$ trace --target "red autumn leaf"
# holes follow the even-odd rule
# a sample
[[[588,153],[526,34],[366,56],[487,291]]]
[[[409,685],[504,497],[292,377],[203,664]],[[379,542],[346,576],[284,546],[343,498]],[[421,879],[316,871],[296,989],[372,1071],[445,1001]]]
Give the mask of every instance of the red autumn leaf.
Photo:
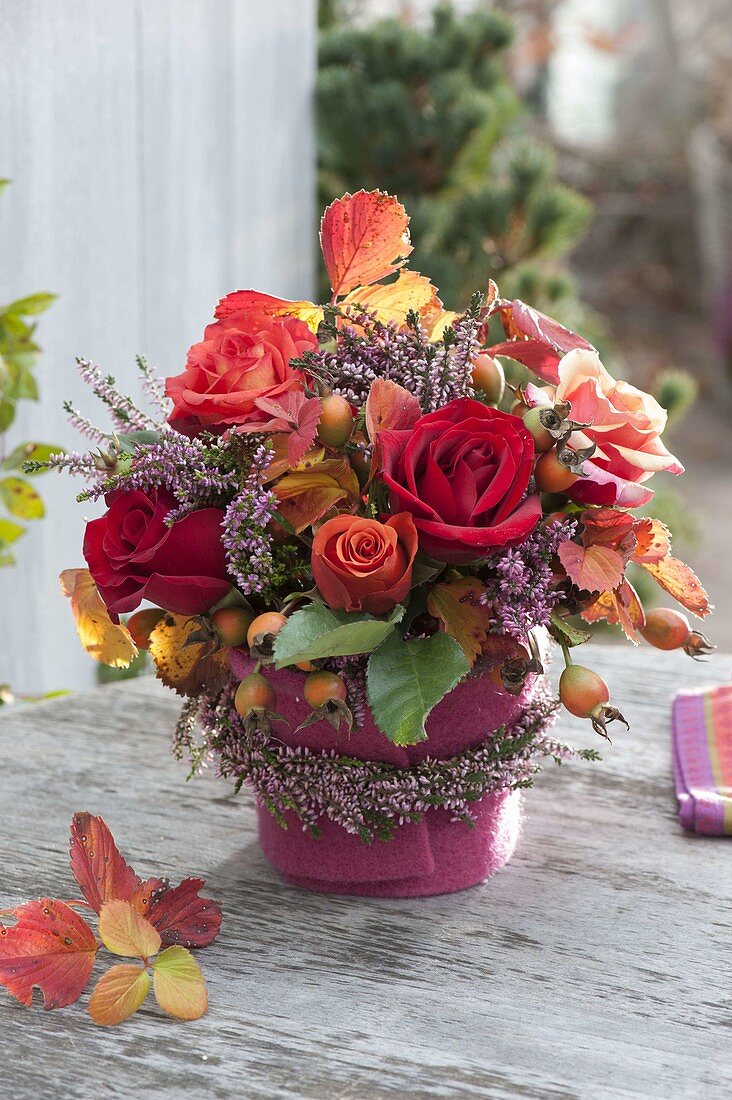
[[[267,422],[237,428],[238,433],[283,433],[287,435],[287,458],[290,466],[295,467],[310,449],[315,441],[322,410],[322,401],[316,397],[309,398],[302,392],[290,391],[275,399],[263,397],[255,399],[256,406],[272,418]]]
[[[387,429],[402,430],[411,428],[421,415],[419,400],[405,388],[390,380],[378,378],[372,383],[367,399],[365,409],[365,419],[366,427],[370,440],[374,439],[378,431]]]
[[[41,989],[46,1010],[66,1006],[77,1000],[89,980],[97,950],[96,937],[86,921],[65,903],[54,899],[42,898],[19,906],[14,913],[17,922],[14,926],[0,928],[0,981],[23,1005],[31,1006],[34,986]]]
[[[334,299],[358,287],[366,286],[392,273],[401,267],[412,250],[408,230],[409,219],[403,206],[396,198],[377,190],[369,192],[362,190],[352,195],[346,194],[329,205],[322,218],[320,236],[322,250],[333,293]]]
[[[582,540],[585,547],[601,545],[615,550],[627,562],[636,548],[637,542],[635,534],[635,520],[629,513],[610,507],[589,509],[582,513],[580,520],[582,527]]]
[[[592,592],[602,592],[615,589],[623,582],[625,562],[619,553],[610,547],[599,545],[583,546],[569,540],[559,544],[558,553],[561,562],[568,576],[580,589]]]
[[[237,290],[227,295],[219,301],[214,314],[217,319],[224,319],[236,313],[248,312],[263,313],[272,317],[293,316],[304,321],[312,331],[316,331],[323,318],[323,310],[321,306],[305,300],[291,301],[254,290]]]
[[[524,339],[516,339],[501,342],[487,348],[487,353],[494,357],[501,356],[511,358],[523,365],[543,381],[556,386],[559,380],[557,368],[561,358],[559,354],[539,341]]]
[[[90,906],[98,913],[105,902],[113,900],[129,900],[140,885],[140,879],[120,854],[106,822],[100,817],[95,817],[86,811],[74,814],[70,830],[70,859],[72,872]]]
[[[637,544],[632,557],[633,561],[643,565],[656,563],[667,557],[670,552],[670,533],[666,525],[659,520],[645,517],[635,521],[634,530]]]
[[[191,947],[205,947],[211,944],[219,933],[222,917],[220,906],[211,899],[199,896],[199,891],[205,884],[205,880],[197,878],[188,878],[154,899],[147,913],[147,918],[159,933],[164,944]]]
[[[87,813],[76,813],[71,828],[71,864],[74,875],[90,905],[99,913],[104,903],[117,900],[127,901],[150,921],[160,934],[165,944],[181,944],[187,947],[207,947],[218,934],[222,918],[220,906],[211,899],[198,897],[198,892],[206,883],[201,879],[189,878],[172,888],[168,879],[155,877],[142,881],[122,857],[104,820]]]
[[[557,321],[519,300],[500,305],[499,312],[508,341],[488,349],[489,354],[509,356],[522,363],[545,382],[556,384],[559,380],[557,367],[561,357],[567,352],[576,348],[595,350],[587,340],[563,326]]]
[[[706,617],[712,610],[707,592],[692,569],[682,561],[669,555],[660,561],[651,563],[644,561],[639,563],[656,581],[661,587],[690,612],[700,618]]]
[[[589,623],[604,620],[613,625],[620,625],[628,639],[634,644],[639,644],[638,632],[645,624],[645,614],[637,593],[631,584],[626,579],[616,591],[607,591],[600,593],[597,597],[582,613],[582,617]]]

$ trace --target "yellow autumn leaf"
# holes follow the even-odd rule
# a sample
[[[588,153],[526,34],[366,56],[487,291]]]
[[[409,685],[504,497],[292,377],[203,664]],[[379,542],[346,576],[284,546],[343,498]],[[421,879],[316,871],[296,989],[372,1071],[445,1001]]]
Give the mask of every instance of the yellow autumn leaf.
[[[130,902],[122,900],[113,900],[103,904],[99,917],[99,935],[106,948],[113,953],[121,956],[148,959],[159,951],[161,944],[161,937],[156,929]]]
[[[436,289],[427,277],[415,271],[401,271],[396,281],[388,284],[375,284],[365,287],[358,287],[347,295],[341,303],[342,307],[361,305],[368,313],[375,313],[377,320],[385,324],[394,322],[403,327],[407,312],[413,310],[418,313],[431,312],[443,309]]]
[[[88,569],[67,569],[60,574],[60,583],[63,594],[70,598],[78,635],[85,651],[96,660],[113,667],[126,668],[137,655],[138,650],[127,628],[112,621]]]
[[[94,1022],[101,1026],[110,1026],[122,1022],[139,1009],[149,993],[151,980],[145,968],[134,964],[119,964],[110,968],[99,980],[92,993],[88,1007],[88,1011]]]
[[[428,597],[427,607],[430,614],[440,620],[444,632],[455,639],[460,645],[471,668],[481,652],[486,641],[490,624],[490,612],[488,607],[480,602],[480,598],[485,594],[485,586],[474,577],[467,576],[435,585]]]
[[[336,458],[313,463],[308,469],[297,469],[283,477],[274,487],[280,503],[279,511],[298,533],[316,522],[337,504],[349,507],[358,500],[360,492],[358,479],[347,458]]]
[[[197,962],[186,948],[179,946],[171,946],[162,952],[153,963],[153,980],[155,997],[162,1010],[170,1015],[182,1020],[194,1020],[200,1018],[207,1010],[208,1000],[204,977]]]
[[[228,649],[217,646],[215,641],[190,641],[191,637],[201,629],[200,621],[188,617],[165,613],[149,634],[149,653],[156,667],[157,676],[168,687],[182,695],[193,696],[205,688],[212,691],[224,684],[229,677]]]

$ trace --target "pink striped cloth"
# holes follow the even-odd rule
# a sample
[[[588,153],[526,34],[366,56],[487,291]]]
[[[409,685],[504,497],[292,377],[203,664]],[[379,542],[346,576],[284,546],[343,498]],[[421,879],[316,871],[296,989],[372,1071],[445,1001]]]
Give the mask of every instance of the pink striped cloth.
[[[672,738],[674,777],[679,806],[679,819],[684,828],[704,835],[732,835],[732,684],[716,687],[678,692],[674,700],[672,714]]]

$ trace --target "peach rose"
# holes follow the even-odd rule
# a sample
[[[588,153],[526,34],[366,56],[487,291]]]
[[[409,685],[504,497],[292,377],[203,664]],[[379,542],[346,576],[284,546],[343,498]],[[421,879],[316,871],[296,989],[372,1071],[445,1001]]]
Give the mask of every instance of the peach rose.
[[[610,505],[633,508],[648,502],[654,493],[643,485],[654,473],[663,470],[678,475],[685,471],[678,461],[665,447],[660,437],[666,425],[667,413],[652,396],[623,381],[615,381],[602,364],[596,352],[577,348],[566,354],[558,364],[559,382],[554,402],[570,401],[572,419],[592,425],[579,433],[595,443],[597,448],[592,458],[583,464],[588,476],[577,480],[569,494],[580,503]]]
[[[206,326],[204,340],[190,347],[184,373],[166,379],[166,393],[175,405],[168,421],[173,428],[187,435],[197,435],[201,430],[220,431],[231,426],[247,425],[250,429],[271,420],[272,413],[258,407],[258,399],[276,400],[293,390],[302,390],[304,378],[303,373],[290,367],[291,360],[317,348],[317,338],[303,322],[293,317],[272,317],[252,311],[242,311]]]
[[[316,532],[312,548],[312,570],[316,584],[325,602],[331,607],[351,611],[361,610],[374,614],[381,614],[391,610],[406,596],[411,586],[413,562],[417,551],[418,535],[412,517],[407,513],[398,513],[383,523],[372,519],[343,514],[326,521]]]

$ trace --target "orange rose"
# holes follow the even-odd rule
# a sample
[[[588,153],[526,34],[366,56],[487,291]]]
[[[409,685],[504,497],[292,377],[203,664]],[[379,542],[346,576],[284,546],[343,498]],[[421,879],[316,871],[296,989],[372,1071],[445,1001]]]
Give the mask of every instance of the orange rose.
[[[570,495],[580,503],[637,507],[650,500],[654,492],[642,486],[655,472],[663,470],[676,474],[683,473],[683,467],[664,445],[660,437],[666,425],[667,413],[652,396],[623,381],[615,381],[602,364],[596,352],[577,348],[565,355],[558,365],[559,381],[555,397],[555,402],[571,401],[571,418],[592,425],[581,432],[597,445],[597,449],[591,460],[583,464],[588,477],[579,479],[572,487]]]
[[[292,390],[302,391],[304,378],[303,373],[290,367],[291,360],[317,348],[317,339],[304,322],[292,317],[273,317],[250,311],[242,311],[206,326],[203,341],[190,347],[184,373],[166,379],[166,394],[175,404],[169,419],[172,428],[193,436],[202,430],[220,431],[229,426],[246,425],[251,429],[272,419],[272,412],[258,406],[259,399],[277,400]]]
[[[400,513],[393,516],[384,524],[372,519],[342,514],[327,521],[317,530],[312,547],[312,569],[316,584],[325,602],[332,607],[349,611],[363,610],[375,615],[389,611],[407,595],[411,585],[413,563],[417,550],[418,536],[412,517],[407,513]]]

